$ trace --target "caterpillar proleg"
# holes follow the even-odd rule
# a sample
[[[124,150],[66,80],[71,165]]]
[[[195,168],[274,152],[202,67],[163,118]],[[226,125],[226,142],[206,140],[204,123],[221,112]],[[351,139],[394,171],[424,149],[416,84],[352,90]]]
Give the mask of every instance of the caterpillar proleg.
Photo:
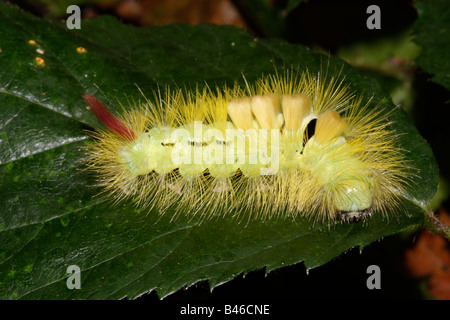
[[[132,199],[142,208],[153,208],[162,213],[171,212],[209,218],[225,215],[239,216],[244,214],[263,219],[303,216],[316,221],[351,221],[363,219],[376,212],[384,215],[397,206],[408,183],[408,165],[397,144],[397,135],[391,128],[391,121],[381,105],[370,107],[370,102],[363,104],[362,96],[351,92],[343,80],[333,77],[328,80],[307,72],[262,76],[253,84],[212,89],[208,88],[185,92],[181,90],[167,90],[152,103],[149,99],[118,116],[112,115],[102,103],[86,93],[85,98],[90,108],[106,127],[92,133],[95,141],[89,147],[88,167],[95,173],[103,192],[117,200]]]

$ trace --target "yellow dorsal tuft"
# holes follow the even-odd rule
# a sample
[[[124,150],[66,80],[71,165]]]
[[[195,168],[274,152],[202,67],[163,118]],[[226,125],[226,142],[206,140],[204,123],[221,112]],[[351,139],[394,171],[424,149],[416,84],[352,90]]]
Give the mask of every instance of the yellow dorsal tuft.
[[[309,99],[304,95],[283,95],[281,103],[285,124],[285,129],[295,131],[300,128],[303,118],[309,113]]]
[[[234,99],[229,102],[227,111],[232,121],[236,127],[240,129],[247,130],[253,127],[253,118],[251,104],[251,98],[244,98]]]
[[[340,117],[339,113],[334,110],[328,110],[319,116],[316,125],[315,132],[314,136],[316,141],[321,144],[324,144],[343,133],[347,127],[346,121]]]
[[[280,105],[278,97],[274,94],[267,94],[265,95],[257,95],[252,97],[251,102],[251,109],[257,120],[259,124],[262,129],[273,129],[276,122],[276,118],[280,112]]]

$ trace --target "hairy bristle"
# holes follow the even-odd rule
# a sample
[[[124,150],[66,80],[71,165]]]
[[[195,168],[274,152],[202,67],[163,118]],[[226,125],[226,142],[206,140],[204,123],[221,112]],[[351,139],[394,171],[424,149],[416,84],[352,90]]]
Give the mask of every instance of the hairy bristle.
[[[122,122],[120,120],[110,113],[108,109],[98,100],[94,97],[88,94],[84,94],[84,98],[86,102],[89,106],[92,111],[97,117],[107,128],[121,136],[126,139],[131,141],[136,138],[136,134]]]

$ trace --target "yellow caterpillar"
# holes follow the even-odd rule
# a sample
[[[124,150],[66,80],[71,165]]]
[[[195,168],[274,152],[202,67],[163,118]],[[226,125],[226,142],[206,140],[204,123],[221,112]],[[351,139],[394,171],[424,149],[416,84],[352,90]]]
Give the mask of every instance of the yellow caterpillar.
[[[103,191],[118,201],[131,198],[142,208],[155,208],[161,213],[172,212],[208,218],[224,215],[239,216],[243,214],[261,218],[305,216],[316,221],[353,221],[368,217],[373,213],[386,214],[397,206],[408,183],[408,166],[396,143],[397,138],[386,113],[379,105],[374,108],[361,104],[361,97],[356,97],[343,82],[334,77],[329,80],[305,72],[300,74],[290,73],[262,77],[252,85],[228,87],[212,90],[208,88],[185,94],[182,90],[167,91],[153,103],[147,99],[145,103],[115,118],[95,97],[86,94],[85,99],[92,110],[107,128],[92,133],[95,141],[89,147],[88,167],[93,170]]]

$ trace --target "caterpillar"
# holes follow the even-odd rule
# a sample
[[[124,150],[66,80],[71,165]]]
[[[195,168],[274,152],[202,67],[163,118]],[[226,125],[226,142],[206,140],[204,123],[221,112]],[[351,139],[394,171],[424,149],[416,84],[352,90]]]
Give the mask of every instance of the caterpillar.
[[[337,76],[328,77],[306,71],[262,76],[251,85],[245,80],[245,86],[234,85],[215,89],[208,87],[189,91],[178,89],[155,92],[155,98],[153,102],[144,96],[144,103],[135,104],[131,109],[124,109],[121,115],[115,116],[94,96],[85,93],[84,98],[91,110],[104,125],[91,133],[94,141],[88,147],[87,168],[94,172],[102,192],[116,201],[131,199],[140,208],[155,209],[161,214],[172,212],[175,219],[180,213],[203,219],[227,216],[239,217],[244,214],[261,219],[306,217],[316,222],[347,222],[364,220],[376,212],[385,215],[397,207],[409,184],[408,173],[409,165],[397,144],[398,136],[391,128],[390,112],[384,112],[381,104],[371,107],[371,100],[363,104],[362,96],[350,91],[349,85]]]

